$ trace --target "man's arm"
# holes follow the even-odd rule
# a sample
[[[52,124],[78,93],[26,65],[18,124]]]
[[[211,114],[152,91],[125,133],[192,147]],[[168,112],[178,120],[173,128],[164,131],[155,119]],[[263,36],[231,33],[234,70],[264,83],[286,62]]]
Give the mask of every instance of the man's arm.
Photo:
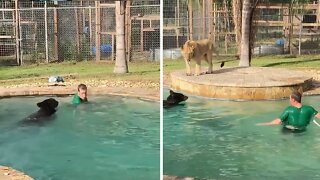
[[[269,122],[263,123],[258,123],[255,125],[260,125],[258,126],[265,125],[276,125],[281,124],[281,119],[278,118],[274,120]],[[320,115],[319,116],[320,118]]]
[[[281,122],[286,122],[287,120],[287,118],[289,114],[288,108],[289,108],[291,107],[287,107],[282,113],[279,117],[279,118],[276,119],[272,121],[264,123],[259,123],[255,125],[277,125],[283,123]]]
[[[320,119],[320,113],[318,113],[314,116],[319,119]]]

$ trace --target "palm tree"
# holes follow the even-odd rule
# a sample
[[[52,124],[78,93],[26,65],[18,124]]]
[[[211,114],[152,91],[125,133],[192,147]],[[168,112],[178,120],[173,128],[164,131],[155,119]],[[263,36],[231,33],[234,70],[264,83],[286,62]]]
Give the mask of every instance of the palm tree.
[[[128,73],[128,67],[125,50],[125,7],[126,1],[116,1],[116,26],[116,60],[114,69],[114,73]]]

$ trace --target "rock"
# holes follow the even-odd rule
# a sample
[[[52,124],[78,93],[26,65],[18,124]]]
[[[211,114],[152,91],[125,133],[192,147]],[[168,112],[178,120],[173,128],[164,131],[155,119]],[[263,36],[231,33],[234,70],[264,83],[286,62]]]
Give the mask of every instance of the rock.
[[[27,175],[21,172],[9,167],[4,166],[0,166],[0,179],[3,180],[34,180],[34,179]]]

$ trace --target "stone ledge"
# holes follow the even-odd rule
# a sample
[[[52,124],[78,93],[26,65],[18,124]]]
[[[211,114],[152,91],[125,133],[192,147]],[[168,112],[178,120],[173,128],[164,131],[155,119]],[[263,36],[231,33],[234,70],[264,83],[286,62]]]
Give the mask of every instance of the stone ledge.
[[[171,87],[175,90],[180,90],[195,95],[221,99],[246,100],[257,100],[276,99],[287,98],[293,90],[305,91],[311,89],[312,79],[313,77],[303,72],[278,68],[256,67],[237,67],[235,68],[228,68],[215,71],[211,74],[206,74],[198,76],[186,76],[184,71],[178,71],[171,74]]]
[[[1,88],[0,86],[0,98],[18,96],[29,96],[52,95],[71,95],[75,93],[76,92],[76,88],[68,86],[50,86],[46,87],[33,87],[11,88]],[[141,98],[148,100],[157,101],[159,101],[160,97],[160,92],[156,92],[158,91],[154,89],[142,88],[134,88],[108,87],[92,87],[88,89],[88,95],[112,95],[127,96]]]
[[[286,86],[297,85],[303,83],[304,81],[308,81],[312,80],[312,76],[304,72],[285,69],[279,68],[257,67],[235,67],[233,68],[227,68],[214,71],[212,74],[205,74],[198,76],[186,76],[185,71],[178,71],[171,73],[171,79],[177,79],[192,83],[207,85],[230,87],[263,87]]]
[[[34,180],[34,179],[27,175],[12,168],[4,166],[0,166],[0,180]]]

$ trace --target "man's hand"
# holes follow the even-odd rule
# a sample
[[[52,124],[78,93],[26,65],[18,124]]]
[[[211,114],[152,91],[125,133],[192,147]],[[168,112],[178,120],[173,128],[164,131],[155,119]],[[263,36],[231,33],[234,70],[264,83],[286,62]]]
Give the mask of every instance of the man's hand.
[[[256,125],[260,126],[267,125],[276,125],[281,124],[281,120],[279,118],[277,119],[276,119],[270,122],[262,123],[257,123]]]

